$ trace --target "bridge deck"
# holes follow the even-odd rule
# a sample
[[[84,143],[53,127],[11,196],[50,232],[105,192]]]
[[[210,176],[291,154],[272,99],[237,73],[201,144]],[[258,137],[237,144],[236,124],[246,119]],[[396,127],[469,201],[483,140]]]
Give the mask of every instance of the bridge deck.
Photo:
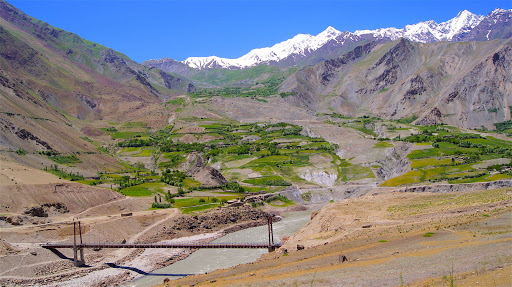
[[[115,243],[89,243],[85,244],[84,243],[80,244],[76,244],[76,247],[76,248],[80,249],[87,248],[189,248],[193,249],[204,248],[255,248],[253,249],[262,248],[277,248],[281,247],[282,243],[277,243],[270,245],[267,243],[210,243],[206,244],[196,243],[133,243],[129,244]],[[75,246],[71,243],[47,243],[40,246],[48,249],[63,248],[74,248]]]

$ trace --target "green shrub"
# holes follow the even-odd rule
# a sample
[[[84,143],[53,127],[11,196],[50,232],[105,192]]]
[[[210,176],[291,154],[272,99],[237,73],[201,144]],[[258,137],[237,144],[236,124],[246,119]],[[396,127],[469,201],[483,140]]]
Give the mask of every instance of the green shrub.
[[[49,172],[62,178],[73,181],[84,180],[84,176],[83,176],[78,173],[70,173],[60,169],[57,165],[53,165],[49,168],[45,167],[45,169],[44,170]]]
[[[158,203],[154,202],[153,204],[152,202],[152,208],[164,209],[172,207],[171,206],[171,204],[167,203]]]
[[[278,194],[270,197],[265,200],[268,203],[270,203],[274,201],[279,200],[285,203],[289,203],[293,202],[286,197]]]

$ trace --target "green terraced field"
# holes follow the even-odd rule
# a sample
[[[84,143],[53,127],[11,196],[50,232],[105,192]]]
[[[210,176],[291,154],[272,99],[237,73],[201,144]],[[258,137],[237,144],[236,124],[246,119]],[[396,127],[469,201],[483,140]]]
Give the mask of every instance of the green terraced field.
[[[436,158],[421,158],[423,159],[418,159],[412,160],[411,168],[415,169],[430,166],[436,166],[452,164],[452,162],[451,158],[444,158],[440,159]]]
[[[512,142],[494,138],[489,136],[485,137],[475,134],[464,132],[460,132],[456,128],[444,126],[423,127],[423,134],[414,135],[404,139],[406,141],[410,141],[415,142],[420,145],[432,144],[432,148],[412,151],[407,157],[411,160],[411,168],[415,170],[386,181],[381,185],[386,186],[395,186],[415,184],[426,182],[437,182],[444,181],[452,184],[463,183],[482,182],[508,178],[512,178],[512,173],[506,169],[497,169],[498,174],[492,174],[486,169],[486,165],[481,165],[482,161],[492,159],[512,158]]]
[[[120,190],[120,191],[123,195],[137,197],[151,196],[158,193],[163,193],[165,187],[170,187],[170,186],[162,182],[148,182],[150,183],[145,183],[128,187],[125,188]]]
[[[422,176],[423,178],[423,173],[420,171],[414,170],[402,175],[388,180],[381,184],[381,186],[397,186],[413,184],[421,182]]]

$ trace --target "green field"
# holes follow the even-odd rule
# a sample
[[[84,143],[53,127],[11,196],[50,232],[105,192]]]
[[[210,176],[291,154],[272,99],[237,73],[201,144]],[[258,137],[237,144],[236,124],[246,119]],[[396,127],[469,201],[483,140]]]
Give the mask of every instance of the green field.
[[[275,175],[273,176],[269,176],[244,180],[243,182],[254,185],[261,186],[288,186],[292,184],[284,180],[281,176]]]
[[[418,171],[414,170],[416,171],[411,171],[407,173],[397,177],[393,178],[390,179],[381,184],[381,186],[396,186],[413,184],[421,182],[422,176],[423,176],[422,172]]]
[[[125,147],[120,150],[119,153],[120,156],[124,156],[143,157],[150,157],[156,149],[152,147]]]
[[[393,147],[393,144],[388,142],[382,141],[380,141],[375,144],[374,148],[384,148]]]
[[[443,159],[435,158],[421,158],[423,159],[418,159],[412,160],[411,168],[415,169],[430,166],[434,166],[447,165],[452,163],[452,162],[451,158],[441,158]]]
[[[411,168],[414,170],[403,175],[385,181],[382,186],[394,186],[407,185],[432,182],[447,182],[451,184],[463,183],[482,182],[508,178],[512,178],[511,165],[498,165],[497,174],[492,174],[481,164],[483,160],[510,158],[512,157],[512,142],[494,138],[489,136],[485,137],[475,134],[465,132],[461,132],[455,128],[444,126],[423,127],[422,134],[413,135],[404,139],[404,141],[409,141],[421,145],[430,144],[432,148],[412,151],[407,157],[411,160]],[[500,168],[503,166],[508,166],[508,168]]]
[[[158,193],[164,193],[164,189],[165,187],[169,187],[170,186],[162,182],[148,182],[150,183],[145,183],[133,186],[128,187],[120,190],[120,193],[127,196],[140,197],[146,197],[151,196]]]

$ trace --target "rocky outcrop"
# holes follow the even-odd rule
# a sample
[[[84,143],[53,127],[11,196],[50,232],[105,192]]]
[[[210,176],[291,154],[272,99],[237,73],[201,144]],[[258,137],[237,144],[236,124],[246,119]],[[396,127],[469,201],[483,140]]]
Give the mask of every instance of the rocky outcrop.
[[[356,48],[339,58],[326,61],[323,63],[323,67],[321,75],[321,83],[326,87],[330,81],[334,79],[339,72],[339,69],[352,63],[353,63],[369,54],[376,45],[376,42],[370,42],[370,43],[356,47]]]
[[[329,188],[300,188],[295,186],[286,188],[279,191],[279,193],[296,203],[304,205],[313,204],[324,204],[333,201],[337,201],[348,198],[358,197],[370,193],[379,188],[374,185],[366,184],[348,184],[344,185],[340,185]]]
[[[24,211],[24,214],[35,217],[48,217],[49,213],[65,213],[69,212],[69,211],[65,204],[58,202],[56,203],[46,203],[39,206],[36,206],[28,208]]]
[[[54,149],[50,146],[50,144],[33,134],[25,129],[21,128],[17,126],[13,123],[9,121],[1,119],[0,120],[0,131],[13,133],[14,134],[20,139],[24,141],[28,141],[32,143],[36,146],[39,147],[43,147],[47,150],[49,150],[50,151]]]
[[[380,166],[375,170],[375,175],[379,180],[384,181],[389,179],[403,174],[411,170],[411,163],[406,156],[410,152],[411,144],[407,143],[403,143],[397,142],[394,147],[386,150],[386,155],[384,160],[375,163]]]
[[[269,214],[259,209],[254,208],[248,205],[244,205],[239,207],[231,207],[213,210],[195,215],[184,215],[174,220],[174,223],[170,230],[166,231],[171,236],[181,231],[185,231],[197,233],[202,232],[210,232],[222,226],[243,223],[249,223],[256,226],[266,223],[266,219]]]
[[[371,81],[372,85],[370,88],[370,92],[380,91],[396,83],[398,79],[402,78],[407,71],[407,66],[415,56],[416,47],[409,41],[405,39],[402,39],[373,65],[367,72],[367,76],[372,77],[376,75]]]
[[[311,170],[307,169],[309,170],[302,171],[299,175],[301,178],[311,182],[317,183],[322,185],[331,187],[334,186],[338,178],[338,176],[337,172],[332,172],[320,170]]]
[[[442,119],[443,115],[442,114],[437,107],[435,107],[424,115],[422,118],[417,120],[415,124],[425,126],[438,124],[442,123]]]
[[[219,186],[228,183],[225,177],[216,169],[210,166],[207,166],[205,160],[201,155],[197,155],[193,164],[191,168],[187,171],[187,175],[192,177],[196,180],[200,182],[204,186]]]
[[[405,192],[429,192],[444,193],[465,191],[480,190],[486,190],[497,189],[501,188],[512,187],[512,180],[497,180],[499,181],[485,182],[474,183],[454,184],[439,184],[420,186],[408,187],[399,189],[396,191]]]
[[[0,226],[19,226],[29,224],[37,225],[40,224],[50,223],[52,221],[46,217],[37,217],[25,215],[13,215],[11,216],[0,216]]]

